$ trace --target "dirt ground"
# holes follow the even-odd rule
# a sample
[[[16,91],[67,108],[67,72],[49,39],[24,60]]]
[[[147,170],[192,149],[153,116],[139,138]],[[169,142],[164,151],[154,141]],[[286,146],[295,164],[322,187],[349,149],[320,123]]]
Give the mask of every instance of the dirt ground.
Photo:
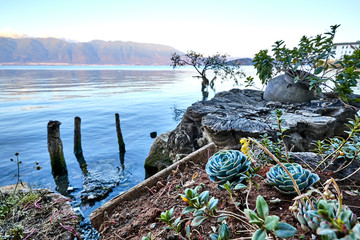
[[[210,196],[219,199],[217,210],[223,210],[230,211],[241,214],[235,207],[231,200],[227,191],[218,189],[216,184],[209,180],[208,176],[205,171],[205,164],[197,164],[189,162],[183,171],[177,169],[165,179],[160,179],[155,186],[147,191],[147,193],[136,199],[131,201],[125,201],[117,207],[113,214],[101,225],[99,231],[103,239],[109,240],[122,239],[141,239],[150,232],[159,239],[186,239],[175,235],[173,231],[163,230],[165,224],[157,220],[162,212],[175,207],[174,214],[176,218],[180,216],[185,220],[183,225],[182,236],[185,237],[185,233],[184,226],[189,225],[193,218],[191,213],[183,215],[182,210],[186,207],[186,203],[181,198],[178,194],[184,194],[185,188],[194,188],[200,184],[203,186],[202,191],[210,191]],[[261,176],[254,179],[259,184],[259,189],[252,187],[250,192],[248,201],[251,209],[254,209],[257,196],[262,195],[269,205],[270,215],[276,215],[280,217],[280,221],[289,223],[297,228],[299,232],[292,239],[313,239],[311,234],[303,232],[298,222],[289,210],[294,195],[289,195],[281,194],[272,187],[266,184],[263,179],[270,166],[266,166],[261,168],[258,174]],[[350,182],[345,183],[341,182],[339,185],[343,191],[344,199],[344,203],[349,206],[357,216],[360,216],[360,203],[358,194],[348,194],[350,190],[358,190],[358,186]],[[209,236],[214,231],[211,229],[220,227],[215,218],[211,218],[205,220],[199,227],[191,227],[192,231],[191,239],[210,239]],[[231,218],[226,219],[230,232],[230,239],[250,239],[251,233],[238,220]],[[244,210],[247,189],[235,190],[234,197],[236,202],[240,202],[239,208]],[[320,187],[333,174],[317,172],[321,179]]]
[[[12,208],[3,221],[0,221],[0,239],[29,239],[66,240],[70,240],[75,238],[80,239],[79,233],[77,233],[78,217],[73,210],[69,202],[71,200],[59,194],[57,194],[47,190],[30,190],[39,192],[36,198],[26,203],[22,201],[27,198],[30,194],[34,195],[27,188],[25,190],[17,193],[18,197],[22,200],[18,201],[18,205],[12,205],[9,199],[9,191],[1,190],[1,206],[7,205]],[[12,236],[8,238],[10,234]]]

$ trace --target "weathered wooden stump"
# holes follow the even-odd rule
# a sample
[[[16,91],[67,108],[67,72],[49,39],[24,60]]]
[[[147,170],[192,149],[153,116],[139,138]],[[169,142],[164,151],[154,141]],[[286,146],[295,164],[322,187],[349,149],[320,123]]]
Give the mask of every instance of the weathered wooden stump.
[[[87,164],[84,158],[83,153],[81,141],[81,118],[77,116],[77,117],[74,118],[74,153],[77,160],[84,175],[88,173],[87,167]]]
[[[63,145],[60,136],[60,127],[58,127],[62,124],[58,121],[49,121],[47,128],[48,135],[47,137],[48,145],[48,149],[50,157],[52,170],[52,174],[56,177],[58,176],[67,175],[67,169],[65,160],[63,152]]]
[[[123,138],[120,125],[120,121],[119,114],[117,113],[115,114],[116,126],[117,135],[118,139],[119,149],[120,154],[126,152],[125,148],[125,144]]]

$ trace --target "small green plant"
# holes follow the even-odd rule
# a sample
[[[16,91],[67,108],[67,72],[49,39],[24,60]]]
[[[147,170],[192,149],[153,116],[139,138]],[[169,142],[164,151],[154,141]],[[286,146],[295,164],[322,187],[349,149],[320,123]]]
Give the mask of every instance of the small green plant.
[[[216,207],[218,203],[218,199],[216,199],[213,197],[209,198],[209,191],[204,191],[200,194],[197,192],[200,190],[200,186],[198,186],[193,189],[189,188],[185,189],[185,193],[180,195],[181,197],[188,205],[183,211],[182,213],[184,214],[189,213],[193,213],[194,218],[191,224],[193,226],[197,226],[199,225],[206,219],[210,216],[214,216],[216,212]]]
[[[239,151],[235,150],[221,150],[210,157],[206,165],[206,172],[209,176],[210,180],[211,180],[218,184],[218,188],[221,188],[222,185],[228,181],[234,186],[239,183],[248,178],[248,174],[251,174],[252,169],[250,165],[251,163],[243,153]]]
[[[14,193],[15,193],[19,184],[23,185],[23,184],[20,178],[20,164],[23,162],[19,160],[19,153],[15,153],[16,158],[16,162],[15,162],[17,165],[17,174],[15,176],[17,177],[17,181],[16,185],[14,189]],[[14,162],[13,158],[12,160],[11,158],[10,161]]]
[[[230,233],[227,225],[224,221],[219,228],[217,234],[213,233],[211,234],[210,235],[211,240],[229,240],[230,238]]]
[[[152,240],[151,233],[150,231],[148,234],[149,235],[147,235],[143,237],[142,236],[142,240]]]
[[[158,218],[158,220],[164,222],[168,225],[165,229],[169,229],[174,231],[178,234],[180,234],[182,221],[181,222],[181,217],[179,217],[175,219],[174,214],[174,207],[171,209],[161,213],[160,218]]]
[[[269,209],[268,205],[263,197],[259,195],[256,201],[256,212],[250,209],[245,209],[244,211],[246,216],[250,221],[250,223],[257,226],[257,229],[253,235],[251,240],[265,240],[269,234],[273,239],[280,238],[289,238],[295,235],[297,232],[296,228],[287,223],[281,222],[279,217],[275,215],[269,215]]]
[[[265,134],[260,136],[261,137],[259,141],[261,145],[262,145],[265,147],[272,153],[281,161],[286,161],[284,158],[284,151],[285,153],[284,145],[281,140],[276,142],[272,140],[270,136],[266,133]],[[265,153],[262,151],[261,153],[257,155],[257,158],[260,160],[264,160],[267,162],[271,163],[275,163],[276,162],[271,159],[269,159],[269,156]]]
[[[276,133],[278,141],[272,140],[270,136],[266,133],[260,136],[261,137],[259,141],[260,144],[271,152],[279,161],[284,162],[289,162],[290,157],[288,148],[284,139],[288,136],[284,134],[288,129],[284,125],[284,119],[282,118],[283,114],[283,110],[279,109],[274,110],[275,120],[274,128],[278,131]],[[255,156],[249,154],[250,150],[250,142],[252,141],[245,139],[247,138],[243,138],[239,140],[242,145],[241,150],[247,157],[252,159],[258,162],[260,161],[264,161],[272,163],[275,163],[276,161],[269,157],[267,153],[263,151],[258,152]]]
[[[331,138],[326,140],[319,140],[313,144],[315,147],[314,151],[323,158],[322,160],[315,169],[315,170],[319,168],[324,162],[329,164],[323,169],[325,169],[332,163],[337,159],[342,158],[346,158],[352,161],[357,158],[360,152],[360,138],[359,134],[360,130],[360,119],[356,114],[354,119],[349,119],[349,122],[344,125],[350,129],[344,132],[348,134],[348,137],[345,139],[338,137]]]
[[[296,192],[293,183],[288,174],[283,168],[283,167],[277,164],[271,168],[266,174],[267,178],[266,181],[268,184],[273,186],[279,191],[286,194],[296,194]],[[309,170],[305,169],[300,165],[295,163],[286,163],[282,165],[284,165],[295,181],[300,191],[303,192],[307,189],[314,185],[316,182],[320,180],[319,176],[315,173],[311,173]]]
[[[23,239],[23,237],[24,227],[21,225],[17,224],[12,228],[10,230],[10,235],[12,240],[19,240]]]
[[[285,139],[286,135],[285,136],[284,132],[289,129],[282,127],[283,122],[284,124],[284,119],[282,119],[283,113],[284,112],[280,109],[276,109],[275,111],[277,126],[278,131],[277,134],[280,138],[282,143],[283,143],[284,149],[286,156],[286,161],[289,162],[289,158],[288,149],[285,143]]]
[[[317,190],[310,191],[303,195],[298,196],[290,209],[301,224],[302,228],[306,231],[310,230],[314,231],[325,240],[345,239],[350,240],[360,239],[360,225],[357,221],[356,216],[347,206],[342,204],[342,196],[339,188],[334,179],[330,179],[325,183],[324,194]],[[332,183],[337,193],[337,199],[335,199],[335,195],[328,189]],[[318,193],[320,197],[307,197],[313,193]]]

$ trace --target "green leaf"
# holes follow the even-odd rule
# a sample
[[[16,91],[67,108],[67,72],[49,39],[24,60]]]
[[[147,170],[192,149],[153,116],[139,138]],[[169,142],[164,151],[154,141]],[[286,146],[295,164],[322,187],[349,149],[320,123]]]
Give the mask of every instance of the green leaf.
[[[187,238],[189,238],[190,240],[191,234],[191,230],[189,225],[187,225],[186,228],[186,234]]]
[[[210,210],[210,211],[214,210],[218,203],[218,199],[216,199],[213,197],[212,197],[209,202],[209,206],[208,206]]]
[[[227,181],[225,184],[224,183],[222,187],[228,191],[230,194],[232,192],[231,188],[231,184]]]
[[[256,204],[257,212],[260,217],[260,218],[264,219],[268,216],[269,210],[268,204],[266,202],[264,198],[260,195],[257,197]]]
[[[149,232],[147,236],[143,237],[142,240],[151,240],[151,232]]]
[[[226,240],[230,239],[230,233],[228,228],[226,224],[224,223],[223,222],[218,231],[220,238]]]
[[[217,222],[221,222],[220,223],[227,219],[229,217],[227,216],[220,216],[219,218],[218,216]]]
[[[295,72],[301,64],[301,62],[299,61],[297,61],[295,66],[294,67],[293,71]],[[295,59],[294,61],[296,61]]]
[[[259,229],[253,234],[252,239],[253,240],[265,240],[266,238],[266,230],[264,229]]]
[[[267,216],[265,219],[265,228],[270,231],[274,230],[275,228],[278,224],[280,219],[279,217],[275,215],[270,215],[272,216]]]
[[[244,184],[241,183],[237,184],[234,188],[235,190],[239,190],[248,187]]]
[[[192,212],[196,210],[196,208],[189,206],[188,206],[184,208],[182,212],[184,214]]]
[[[181,218],[182,217],[178,217],[174,222],[173,225],[177,226],[180,222]]]
[[[205,202],[206,204],[209,200],[209,191],[206,191],[202,192],[199,196],[200,203],[201,202]]]
[[[315,75],[317,75],[321,73],[324,69],[325,68],[321,66],[317,68],[316,68],[314,72]]]
[[[211,240],[218,240],[218,235],[213,233],[211,234],[210,235]]]
[[[319,235],[329,235],[335,233],[336,231],[335,229],[325,228],[321,228],[321,227],[317,229],[316,234]]]
[[[200,225],[206,218],[205,216],[196,216],[193,220],[191,224],[191,226],[195,226],[195,227]]]
[[[168,216],[169,216],[170,219],[173,215],[174,211],[174,207],[170,209],[166,214]]]
[[[297,83],[298,82],[300,77],[298,76],[297,76],[293,79],[294,83]]]
[[[291,225],[286,223],[280,222],[279,222],[275,230],[275,235],[281,238],[287,238],[291,237],[297,233],[297,229]]]

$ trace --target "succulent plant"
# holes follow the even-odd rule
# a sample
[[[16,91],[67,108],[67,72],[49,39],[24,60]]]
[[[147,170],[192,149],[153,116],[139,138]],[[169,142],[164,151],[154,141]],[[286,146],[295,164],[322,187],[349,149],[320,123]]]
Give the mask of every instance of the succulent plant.
[[[281,166],[277,164],[268,171],[266,175],[267,177],[266,182],[274,187],[281,192],[287,194],[292,194],[296,193],[296,192],[290,177]],[[309,170],[305,169],[300,165],[295,163],[284,163],[285,168],[289,171],[292,176],[297,184],[301,192],[309,188],[319,180],[319,176],[315,173],[311,173]]]
[[[210,180],[216,182],[220,186],[228,181],[231,183],[238,183],[242,181],[247,177],[246,173],[251,169],[250,164],[251,163],[242,152],[235,150],[221,150],[210,157],[206,166],[206,172],[209,176]]]
[[[357,219],[356,215],[352,212],[348,206],[342,205],[341,211],[338,217],[336,217],[338,213],[339,207],[339,202],[336,200],[329,200],[317,199],[312,197],[310,200],[312,205],[307,201],[295,201],[294,205],[290,208],[296,218],[297,218],[301,225],[301,228],[306,232],[311,230],[315,231],[319,235],[326,235],[327,239],[338,239],[338,236],[343,235],[352,234],[351,231],[355,227],[357,223]],[[339,226],[332,226],[334,222]],[[312,206],[315,208],[313,210]]]
[[[311,215],[309,211],[313,210],[311,206],[317,206],[317,202],[318,200],[314,198],[310,198],[312,205],[307,201],[298,201],[292,206],[291,210],[292,210],[294,215],[300,223],[301,224],[301,228],[306,232],[312,230],[316,231],[316,230],[320,225],[321,220],[318,216]]]

